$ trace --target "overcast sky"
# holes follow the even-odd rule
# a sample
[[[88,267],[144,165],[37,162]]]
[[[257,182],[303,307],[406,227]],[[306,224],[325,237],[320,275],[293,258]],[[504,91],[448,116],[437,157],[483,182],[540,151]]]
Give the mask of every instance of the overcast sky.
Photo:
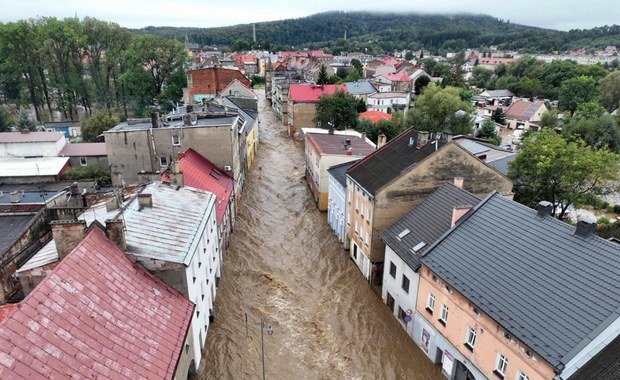
[[[587,1],[565,0],[524,0],[516,1],[506,0],[500,2],[473,0],[436,0],[428,1],[406,0],[380,1],[369,4],[360,0],[234,0],[225,1],[205,0],[97,0],[32,0],[26,1],[0,0],[0,22],[7,22],[43,16],[62,18],[76,16],[81,18],[88,16],[103,20],[116,22],[122,26],[136,28],[152,25],[157,26],[181,26],[204,27],[224,26],[256,22],[302,17],[321,12],[338,10],[343,11],[367,10],[376,11],[437,13],[451,13],[464,12],[476,14],[486,14],[516,23],[553,29],[562,30],[620,24],[620,8],[611,0],[591,0]]]

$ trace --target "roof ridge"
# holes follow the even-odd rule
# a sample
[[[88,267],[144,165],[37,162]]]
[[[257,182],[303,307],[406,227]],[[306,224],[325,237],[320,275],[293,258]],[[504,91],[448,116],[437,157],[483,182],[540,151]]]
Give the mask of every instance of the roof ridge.
[[[359,161],[357,163],[347,170],[353,170],[359,165],[360,165],[365,162],[372,157],[374,157],[377,153],[378,152],[383,150],[390,146],[392,143],[399,140],[411,130],[418,132],[412,127],[410,127],[395,137],[380,148],[376,149],[376,150]]]

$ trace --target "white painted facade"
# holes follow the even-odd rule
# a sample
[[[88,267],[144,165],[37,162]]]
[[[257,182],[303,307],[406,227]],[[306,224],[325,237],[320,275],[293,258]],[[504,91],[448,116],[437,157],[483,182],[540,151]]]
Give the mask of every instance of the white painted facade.
[[[340,242],[346,243],[345,214],[346,216],[346,188],[342,186],[340,182],[338,181],[328,172],[328,208],[327,213],[328,223],[337,236]]]
[[[409,98],[409,94],[405,93],[393,93],[393,96],[388,95],[391,93],[381,92],[383,93],[374,94],[367,97],[366,104],[368,110],[374,110],[388,113],[387,112],[389,107],[392,110],[398,109],[402,109],[406,112],[408,108],[410,100]]]
[[[382,290],[382,299],[384,303],[390,307],[388,301],[391,296],[394,301],[392,313],[406,331],[409,336],[413,339],[413,319],[407,323],[401,318],[400,309],[406,312],[409,310],[412,318],[416,308],[416,303],[419,281],[419,274],[415,271],[388,246],[386,244]],[[403,275],[409,280],[408,291],[403,290]],[[395,266],[396,270],[393,276],[390,272],[392,262]]]
[[[59,153],[66,144],[66,140],[62,133],[58,133],[59,138],[55,141],[20,142],[0,142],[0,157],[6,158],[27,157],[58,157]]]
[[[360,248],[355,241],[356,240],[351,240],[350,244],[350,257],[358,267],[364,277],[368,281],[370,281],[371,271],[371,267],[369,258],[362,252]]]

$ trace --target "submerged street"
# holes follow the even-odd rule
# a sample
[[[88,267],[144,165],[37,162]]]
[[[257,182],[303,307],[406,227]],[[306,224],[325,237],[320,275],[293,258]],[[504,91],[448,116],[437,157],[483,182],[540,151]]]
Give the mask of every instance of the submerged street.
[[[439,368],[434,366],[408,337],[403,329],[369,287],[326,223],[326,215],[316,208],[304,179],[303,143],[291,141],[260,90],[260,144],[256,160],[247,180],[238,208],[234,233],[223,261],[222,278],[214,306],[215,320],[209,327],[206,347],[197,379],[260,379],[262,375],[261,354],[261,318],[274,329],[272,335],[264,328],[264,359],[267,379],[442,379]]]

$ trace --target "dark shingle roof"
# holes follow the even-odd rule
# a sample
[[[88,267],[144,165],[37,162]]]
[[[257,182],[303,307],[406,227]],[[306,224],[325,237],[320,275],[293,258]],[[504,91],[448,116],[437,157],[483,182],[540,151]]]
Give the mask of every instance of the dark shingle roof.
[[[418,148],[415,143],[418,141],[418,131],[410,128],[391,140],[386,145],[372,153],[348,170],[347,174],[356,182],[372,195],[375,195],[376,191],[394,179],[400,176],[405,169],[419,162],[436,151],[434,140]],[[438,149],[446,144],[442,141],[438,141]],[[410,146],[410,139],[413,139],[414,144]]]
[[[620,335],[595,356],[591,359],[574,374],[568,380],[590,380],[594,379],[599,380],[615,380],[620,379]]]
[[[332,166],[328,170],[329,174],[333,176],[343,187],[346,187],[346,171],[360,160],[356,160],[348,162]]]
[[[536,211],[507,199],[494,192],[470,212],[458,226],[450,231],[430,248],[422,258],[423,263],[513,335],[553,366],[565,364],[619,315],[620,307],[620,246],[597,236],[585,238],[574,236],[575,228],[550,216],[538,217]]]
[[[447,231],[451,228],[453,209],[456,206],[468,205],[473,207],[481,201],[478,197],[448,182],[431,194],[425,200],[380,234],[384,242],[414,270],[418,270],[421,264],[420,257],[425,251],[430,246]],[[427,244],[416,252],[412,249],[422,242]],[[410,232],[401,238],[397,236],[408,229]]]

